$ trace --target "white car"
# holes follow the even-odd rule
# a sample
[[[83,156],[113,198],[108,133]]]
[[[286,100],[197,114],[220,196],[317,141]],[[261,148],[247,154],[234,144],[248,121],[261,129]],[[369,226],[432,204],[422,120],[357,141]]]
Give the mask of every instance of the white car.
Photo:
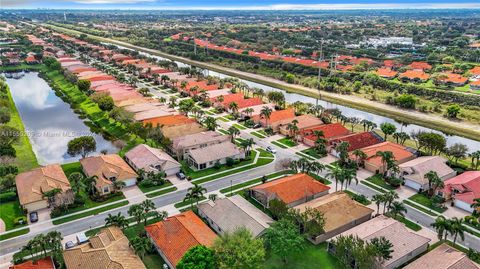
[[[272,153],[272,154],[276,154],[277,150],[272,147],[268,146],[267,148],[266,146],[266,151]]]

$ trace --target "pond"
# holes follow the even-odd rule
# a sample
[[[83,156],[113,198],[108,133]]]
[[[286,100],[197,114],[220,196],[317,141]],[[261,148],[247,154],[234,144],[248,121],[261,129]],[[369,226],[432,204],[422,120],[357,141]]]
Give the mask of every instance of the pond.
[[[363,119],[369,120],[375,123],[379,126],[381,123],[388,122],[394,124],[397,128],[398,131],[403,131],[407,133],[420,130],[424,131],[440,133],[442,132],[425,127],[414,124],[400,122],[394,119],[361,110],[322,100],[318,100],[318,104],[328,109],[334,108],[338,108],[344,116],[350,117],[354,116]],[[247,80],[238,78],[239,80],[245,83],[250,87],[254,87],[263,89],[267,93],[271,91],[276,91],[283,92],[288,103],[293,103],[297,101],[308,103],[316,104],[317,99],[307,96],[295,93],[289,93],[283,90]],[[447,137],[447,145],[451,145],[455,143],[461,143],[467,145],[469,152],[472,152],[480,149],[480,141],[470,139],[460,136],[442,133]],[[216,76],[220,78],[228,78],[233,77],[211,70],[206,70],[206,75]],[[158,60],[163,60],[170,61],[168,59],[140,51],[139,54],[154,58]],[[173,61],[180,67],[189,67],[190,65],[177,61]],[[130,49],[119,45],[108,43],[104,43],[106,44],[115,46],[122,49]]]
[[[97,144],[97,150],[94,154],[100,154],[100,151],[105,150],[110,153],[119,151],[111,142],[105,139],[100,135],[91,132],[89,128],[83,122],[78,115],[74,113],[68,104],[58,97],[55,94],[46,81],[39,77],[37,72],[31,72],[18,79],[11,78],[7,78],[7,84],[9,85],[12,96],[18,111],[25,127],[26,135],[28,135],[34,152],[37,158],[39,164],[43,165],[55,163],[67,163],[77,161],[81,156],[74,157],[67,155],[67,143],[74,138],[87,135],[93,136]]]

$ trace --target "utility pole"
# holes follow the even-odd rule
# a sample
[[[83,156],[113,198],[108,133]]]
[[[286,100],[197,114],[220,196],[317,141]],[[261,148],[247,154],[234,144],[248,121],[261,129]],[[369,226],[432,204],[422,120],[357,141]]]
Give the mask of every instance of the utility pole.
[[[316,100],[316,104],[318,107],[319,99],[321,99],[321,90],[320,92],[321,84],[321,65],[323,58],[323,39],[321,39],[320,50],[318,62],[319,62],[318,75],[318,93],[319,95],[317,99]]]

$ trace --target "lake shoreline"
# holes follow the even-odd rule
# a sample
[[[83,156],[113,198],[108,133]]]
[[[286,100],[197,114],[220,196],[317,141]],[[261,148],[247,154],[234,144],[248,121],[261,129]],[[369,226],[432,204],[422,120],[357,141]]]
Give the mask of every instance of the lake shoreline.
[[[458,121],[458,122],[448,120],[435,115],[427,114],[415,111],[405,110],[388,105],[375,102],[362,98],[345,95],[345,96],[322,91],[322,100],[341,105],[345,105],[354,108],[407,123],[415,124],[432,129],[440,131],[446,134],[456,135],[477,141],[480,141],[480,127],[475,124]],[[82,32],[48,24],[52,28],[65,33],[76,34],[84,34],[88,37],[102,42],[106,42],[145,52],[172,60],[182,62],[191,65],[247,80],[254,82],[281,89],[288,92],[292,92],[307,96],[314,97],[318,95],[317,90],[297,85],[292,85],[282,81],[256,74],[245,72],[208,63],[199,62],[182,57],[165,53],[158,50],[145,48],[125,42],[93,35]]]

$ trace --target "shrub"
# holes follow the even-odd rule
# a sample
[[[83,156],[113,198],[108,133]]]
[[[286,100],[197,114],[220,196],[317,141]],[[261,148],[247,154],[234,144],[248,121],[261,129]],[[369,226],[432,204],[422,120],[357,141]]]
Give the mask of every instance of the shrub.
[[[15,226],[20,225],[26,224],[27,222],[27,218],[24,216],[20,216],[22,217],[18,217],[14,219],[14,224]]]
[[[221,167],[221,166],[220,162],[217,161],[214,166],[215,169],[220,169]]]
[[[230,167],[234,165],[234,159],[230,158],[227,158],[226,161],[226,165]]]
[[[4,203],[13,201],[17,200],[17,196],[15,192],[5,192],[0,194],[0,203]]]
[[[3,165],[5,166],[0,166],[0,177],[1,177],[5,176],[9,174],[14,174],[15,176],[18,172],[18,167],[11,165]]]

